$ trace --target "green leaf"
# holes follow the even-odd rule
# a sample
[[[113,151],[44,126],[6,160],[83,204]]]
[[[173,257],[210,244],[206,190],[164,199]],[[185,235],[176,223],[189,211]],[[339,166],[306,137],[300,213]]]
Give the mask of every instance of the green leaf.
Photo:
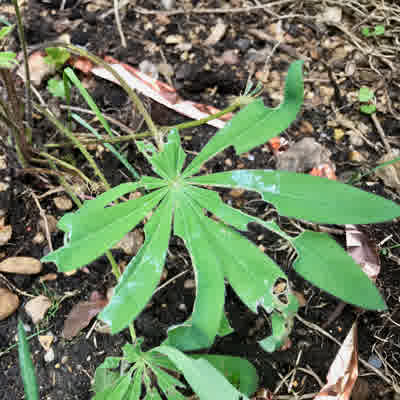
[[[384,35],[385,33],[385,26],[383,25],[377,25],[376,27],[375,25],[374,31],[374,35],[377,36]]]
[[[372,36],[370,35],[372,34],[369,27],[362,27],[361,30],[362,35],[366,37]]]
[[[234,387],[236,387],[239,391],[247,396],[251,396],[257,389],[258,385],[258,376],[255,367],[248,361],[239,357],[219,355],[212,355],[204,354],[202,355],[191,355],[192,358],[197,359],[201,358],[208,361],[210,364],[224,375]]]
[[[35,373],[34,367],[30,353],[29,343],[27,341],[23,324],[21,320],[19,320],[18,325],[18,352],[20,371],[22,377],[24,388],[27,400],[39,400],[39,391]]]
[[[187,381],[201,400],[212,400],[216,399],[221,400],[232,400],[241,398],[244,399],[248,399],[247,396],[243,395],[226,380],[224,376],[205,359],[193,359],[185,355],[173,347],[163,345],[153,349],[168,356],[173,363],[179,368]]]
[[[359,101],[362,102],[367,102],[373,99],[374,97],[374,92],[370,89],[367,87],[361,87],[359,91]]]
[[[295,119],[303,103],[303,96],[302,61],[297,61],[292,63],[289,69],[286,81],[284,101],[278,108],[269,108],[264,106],[261,99],[254,101],[237,114],[227,123],[225,127],[218,131],[202,150],[198,156],[194,159],[184,171],[183,176],[187,177],[197,173],[202,165],[209,159],[229,146],[234,146],[237,153],[241,154],[265,142],[283,132]]]
[[[5,52],[0,52],[0,68],[11,68],[18,64],[18,62],[16,59],[16,54],[12,52],[4,51]]]
[[[48,80],[47,84],[47,88],[48,90],[53,96],[58,97],[65,99],[66,95],[64,86],[64,82],[61,80],[56,78],[52,78]]]
[[[284,340],[289,336],[290,331],[287,327],[287,319],[282,315],[274,311],[271,316],[272,335],[258,342],[263,349],[268,352],[271,353],[277,350],[284,344]]]
[[[381,222],[394,219],[400,215],[400,207],[391,201],[342,183],[324,178],[284,171],[264,170],[237,170],[229,172],[225,172],[189,178],[188,182],[196,184],[236,188],[241,188],[258,192],[264,200],[274,205],[280,214],[289,217],[306,220],[318,223],[335,224],[364,224]]]
[[[142,388],[142,379],[144,370],[144,366],[140,366],[134,373],[132,379],[133,383],[131,386],[131,390],[129,394],[128,400],[139,400],[141,396]]]
[[[122,155],[114,146],[109,143],[103,143],[103,146],[109,150],[125,167],[131,174],[132,176],[135,180],[139,179],[139,175],[132,165],[128,162],[127,158]],[[102,139],[102,136],[89,124],[78,115],[74,113],[73,112],[72,117],[72,118],[83,126],[90,131],[93,135],[99,139]]]
[[[106,390],[115,384],[120,375],[119,374],[118,372],[110,371],[106,368],[102,368],[98,367],[95,372],[94,382],[93,389],[96,394],[102,392]]]
[[[220,326],[217,335],[221,337],[222,337],[226,336],[230,334],[234,331],[230,325],[225,313],[222,313],[222,316]]]
[[[378,290],[368,277],[347,253],[328,235],[324,233],[306,231],[293,240],[293,244],[298,248],[301,254],[296,260],[293,267],[300,275],[318,287],[330,293],[346,302],[368,309],[377,310],[383,310],[387,308]]]
[[[45,49],[47,56],[43,58],[47,63],[55,65],[56,69],[57,69],[63,66],[70,57],[70,54],[67,49],[59,47],[50,47]]]
[[[176,387],[184,388],[186,386],[184,384],[174,377],[156,366],[152,365],[151,368],[152,372],[156,375],[157,383],[161,390],[165,394],[168,399],[172,399],[171,398],[184,400],[186,398],[180,392],[176,390]]]
[[[168,332],[168,337],[165,343],[183,350],[195,350],[211,346],[217,334],[220,324],[223,311],[225,289],[223,271],[221,266],[225,259],[225,254],[218,249],[218,245],[210,235],[213,230],[218,230],[215,222],[204,216],[201,210],[186,193],[178,193],[175,203],[174,233],[183,239],[192,257],[192,263],[196,273],[196,295],[194,309],[190,322],[170,328]]]
[[[14,29],[14,25],[10,25],[5,27],[4,27],[0,29],[0,40],[1,40],[5,38],[5,36],[9,35],[12,30]]]
[[[74,213],[70,213],[63,216],[58,225],[66,234],[66,242],[63,247],[50,253],[41,260],[44,262],[52,262],[56,263],[61,271],[69,271],[80,267],[89,263],[101,255],[115,244],[150,212],[156,206],[166,193],[166,189],[161,189],[145,196],[109,207],[104,208],[105,203],[107,204],[111,194],[108,192],[103,196],[89,202]],[[112,192],[113,196],[124,191],[117,188]]]
[[[123,400],[124,397],[128,390],[131,383],[131,377],[126,375],[122,377],[122,378],[119,382],[115,387],[112,393],[111,398],[111,399],[115,400],[119,399]]]
[[[110,302],[102,311],[99,315],[99,318],[110,325],[112,335],[125,328],[144,308],[150,299],[160,279],[164,264],[171,231],[172,217],[172,201],[169,194],[161,203],[145,226],[145,231],[146,239],[142,247],[126,268],[118,284],[115,289],[114,294]],[[147,195],[138,199],[139,200],[151,195]],[[159,190],[161,193],[164,189]]]
[[[180,137],[177,129],[172,129],[168,135],[168,142],[164,144],[164,148],[162,152],[158,152],[151,143],[140,141],[137,142],[138,149],[143,153],[151,164],[154,170],[157,174],[165,179],[172,179],[178,176],[183,166],[186,156],[180,144]]]
[[[373,104],[365,104],[360,106],[360,111],[364,113],[369,115],[375,113],[376,111],[376,106]]]

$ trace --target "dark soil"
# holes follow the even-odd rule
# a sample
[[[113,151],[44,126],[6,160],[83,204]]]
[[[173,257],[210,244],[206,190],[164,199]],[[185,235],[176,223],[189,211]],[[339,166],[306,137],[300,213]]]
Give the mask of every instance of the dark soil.
[[[96,2],[68,0],[63,11],[59,10],[61,1],[31,0],[25,14],[27,43],[31,47],[56,39],[62,33],[68,33],[73,44],[83,46],[99,56],[108,55],[137,67],[144,59],[156,64],[167,61],[173,68],[172,82],[183,98],[222,108],[228,104],[230,97],[242,94],[248,77],[257,72],[263,72],[267,58],[269,75],[263,97],[267,106],[276,105],[289,63],[300,57],[306,57],[306,93],[311,93],[299,118],[283,135],[291,144],[309,134],[331,151],[338,175],[366,171],[385,153],[376,129],[369,118],[360,114],[356,100],[349,95],[367,83],[357,74],[347,77],[345,69],[355,56],[353,51],[340,61],[332,61],[332,50],[323,45],[328,40],[338,40],[342,47],[352,43],[342,30],[330,24],[323,29],[311,18],[282,18],[282,30],[286,36],[286,49],[278,46],[269,58],[275,43],[250,33],[255,30],[272,32],[279,20],[265,10],[243,13],[182,13],[170,16],[146,15],[135,11],[135,6],[158,11],[158,1],[138,0],[121,15],[128,46],[122,48],[113,13],[101,20],[107,8],[89,11]],[[54,334],[54,361],[45,363],[43,350],[36,337],[29,341],[39,381],[41,400],[86,400],[94,396],[90,389],[96,367],[108,356],[121,355],[121,346],[130,340],[128,331],[112,336],[94,331],[87,337],[91,325],[72,340],[66,341],[61,334],[66,317],[76,302],[87,299],[93,291],[105,292],[116,283],[106,258],[102,257],[70,277],[59,272],[56,280],[39,283],[39,276],[5,274],[6,279],[20,291],[60,298],[70,293],[54,311],[35,327],[22,306],[30,298],[20,295],[21,304],[17,312],[0,323],[0,399],[19,400],[24,398],[16,348],[8,350],[15,342],[18,317],[31,329],[30,335],[41,330]],[[273,390],[295,366],[311,369],[323,382],[339,347],[327,338],[296,320],[291,336],[291,348],[270,354],[263,351],[256,341],[269,334],[270,328],[265,318],[248,311],[229,286],[226,295],[226,311],[235,333],[217,340],[210,353],[244,356],[256,366],[260,378],[259,387]],[[342,343],[354,320],[358,321],[359,355],[367,361],[373,353],[381,355],[385,362],[380,370],[393,386],[360,365],[360,375],[368,384],[368,399],[392,399],[394,382],[399,379],[400,275],[400,248],[394,248],[381,257],[381,270],[377,284],[389,307],[387,312],[363,312],[349,304],[326,330]],[[0,193],[0,209],[7,209],[7,221],[13,228],[13,237],[1,250],[2,259],[17,255],[40,258],[49,251],[46,241],[37,245],[32,241],[39,229],[40,213],[30,194],[31,189],[39,196],[59,184],[53,177],[42,178],[34,174],[23,174],[9,158],[9,167],[0,180],[10,179],[10,190]],[[169,326],[183,322],[190,316],[194,300],[194,289],[184,287],[184,282],[194,278],[191,270],[157,293],[135,322],[137,335],[145,338],[145,349],[157,345],[164,339]],[[301,317],[320,326],[331,316],[339,301],[302,280],[290,268],[292,257],[277,238],[259,227],[252,227],[246,236],[264,249],[289,275],[294,289],[304,294],[308,304],[300,310]],[[140,121],[125,93],[112,83],[84,76],[95,100],[105,113],[135,130]],[[394,147],[399,145],[400,120],[395,116],[399,114],[400,78],[383,61],[376,57],[372,62],[386,79],[378,77],[367,84],[372,87],[389,87],[395,115],[386,107],[379,115],[384,130],[389,133]],[[377,145],[374,149],[364,144],[360,151],[368,157],[364,163],[349,161],[349,152],[353,149],[347,137],[340,144],[333,139],[334,126],[329,124],[338,108],[345,119],[365,123],[369,128],[368,139]],[[213,172],[233,169],[242,163],[247,168],[275,168],[275,159],[267,147],[263,146],[239,157],[231,148],[208,162],[205,168]],[[190,258],[181,240],[173,236],[162,282],[191,267]],[[249,213],[260,216],[271,208],[247,192],[239,198],[232,197],[228,191],[221,191],[224,200]],[[199,151],[216,130],[212,127],[202,126],[184,132],[183,146],[191,156]],[[129,173],[107,152],[96,159],[112,186],[125,182]],[[398,223],[394,221],[369,227],[369,231],[376,245],[390,237],[385,246],[392,246],[400,242]],[[162,126],[183,122],[187,119],[145,98],[154,121]],[[291,2],[275,9],[277,15],[299,14],[311,17],[322,11],[315,2]],[[298,370],[290,395],[319,392],[320,386],[312,376]],[[399,202],[399,193],[371,175],[358,186]],[[200,8],[243,7],[253,2],[239,1],[183,1],[177,1],[177,8],[191,4]],[[48,140],[54,142],[55,131],[45,119],[36,119],[34,134],[38,146]],[[128,159],[140,173],[151,174],[148,165],[132,143],[128,145]],[[219,18],[228,26],[226,33],[214,46],[205,46],[204,42]],[[192,46],[186,57],[175,45],[166,44],[165,37],[180,34]],[[58,155],[68,156],[90,176],[90,170],[79,153],[68,149]],[[60,218],[64,213],[57,209],[49,196],[40,201],[45,213]],[[224,52],[232,49],[238,52],[238,61],[232,65],[217,62]],[[361,18],[345,5],[341,5],[345,18],[356,26]],[[60,231],[52,235],[53,248],[61,246],[64,239]],[[44,81],[39,89],[46,102],[57,105],[47,92]],[[121,251],[112,250],[118,262],[128,262],[130,258]],[[328,100],[320,89],[321,86],[338,89]],[[46,263],[40,275],[57,271],[54,265]],[[73,105],[88,108],[74,91]],[[289,220],[281,219],[281,227],[294,230]],[[287,385],[283,385],[278,394],[288,394]],[[364,60],[363,69],[371,72],[368,62]],[[311,126],[311,130],[304,129],[304,120]],[[344,244],[343,236],[337,239]]]

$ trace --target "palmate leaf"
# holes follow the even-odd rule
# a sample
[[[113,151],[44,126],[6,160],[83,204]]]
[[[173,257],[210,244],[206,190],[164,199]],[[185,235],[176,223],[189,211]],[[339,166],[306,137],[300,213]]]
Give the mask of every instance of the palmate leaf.
[[[254,101],[236,115],[220,131],[219,130],[183,172],[183,176],[187,177],[197,173],[202,165],[209,159],[229,146],[234,146],[237,153],[240,154],[266,142],[284,131],[295,119],[302,106],[304,94],[302,71],[302,61],[297,61],[292,63],[289,68],[285,86],[284,99],[281,105],[276,108],[271,108],[265,107],[261,99]]]

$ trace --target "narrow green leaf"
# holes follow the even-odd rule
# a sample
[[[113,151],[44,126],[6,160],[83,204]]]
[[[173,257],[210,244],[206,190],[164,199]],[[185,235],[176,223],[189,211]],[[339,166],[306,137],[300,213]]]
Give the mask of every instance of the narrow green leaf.
[[[130,383],[131,385],[131,380],[130,376],[125,375],[127,376],[123,376],[119,383],[116,385],[112,393],[111,398],[117,400],[122,400],[129,389]]]
[[[172,345],[182,350],[195,350],[211,346],[217,334],[220,324],[223,311],[225,289],[222,265],[225,255],[218,248],[210,235],[213,225],[218,224],[203,215],[201,209],[186,195],[181,193],[176,200],[175,209],[174,232],[183,239],[191,255],[196,278],[196,296],[193,313],[189,322],[168,329],[168,337],[165,343]]]
[[[66,97],[64,83],[62,80],[56,78],[52,78],[48,80],[47,85],[47,89],[53,96],[58,97],[65,99]]]
[[[218,262],[213,268],[219,267],[237,294],[242,300],[253,312],[257,313],[257,307],[262,306],[267,309],[273,307],[274,301],[273,288],[278,278],[286,279],[285,275],[272,259],[259,250],[256,246],[234,230],[227,226],[208,219],[209,229],[201,235],[211,248],[206,253],[215,253]],[[257,220],[224,204],[215,192],[195,187],[190,187],[189,196],[203,208],[208,209],[234,226],[238,229],[247,230],[247,223]],[[201,248],[205,249],[206,244],[201,243]],[[196,245],[199,246],[199,238]],[[192,229],[193,235],[196,230]]]
[[[225,172],[189,178],[188,182],[196,184],[246,189],[260,193],[264,200],[273,204],[281,215],[310,221],[318,223],[337,224],[364,224],[381,222],[394,219],[400,215],[400,206],[386,199],[339,182],[318,177],[284,171],[266,170],[237,170],[235,171]]]
[[[125,328],[144,308],[150,299],[160,279],[164,264],[170,236],[171,232],[172,216],[172,201],[169,194],[161,203],[145,226],[145,231],[146,239],[142,247],[126,268],[118,284],[115,289],[114,294],[110,302],[99,315],[99,318],[110,325],[112,334],[114,334]]]
[[[138,148],[146,157],[151,164],[154,170],[157,174],[165,179],[172,179],[179,175],[182,169],[186,156],[181,146],[179,133],[177,129],[172,129],[168,135],[168,142],[164,144],[164,148],[162,152],[157,151],[153,145],[147,142],[137,141]]]
[[[234,331],[230,325],[230,324],[224,312],[222,315],[220,326],[217,335],[221,337],[222,337],[226,336],[230,334]]]
[[[21,320],[19,320],[18,325],[18,348],[19,364],[25,392],[27,400],[39,400],[39,391],[34,368],[30,352],[29,344],[26,338],[25,331],[23,324]]]
[[[279,349],[284,343],[284,341],[288,336],[290,332],[287,328],[287,322],[285,317],[277,312],[273,312],[271,316],[272,334],[268,337],[258,342],[263,349],[267,352],[271,353]]]
[[[183,176],[187,177],[197,173],[202,165],[209,159],[229,146],[234,146],[237,153],[240,154],[249,150],[267,141],[283,132],[295,119],[303,103],[303,96],[302,61],[297,61],[292,63],[289,69],[286,81],[284,99],[282,104],[276,108],[269,108],[264,106],[261,99],[256,100],[243,109],[228,122],[225,127],[218,131],[202,150],[198,156],[194,159],[184,171]]]
[[[374,113],[375,111],[376,113],[376,106],[373,104],[364,104],[360,106],[360,111],[364,113],[369,115]]]
[[[61,271],[68,271],[78,268],[91,262],[117,243],[127,233],[141,221],[158,203],[165,195],[167,189],[160,189],[145,196],[109,207],[105,208],[100,208],[108,197],[93,199],[91,204],[84,206],[76,212],[67,214],[61,219],[58,226],[67,233],[66,236],[67,240],[63,247],[56,250],[50,253],[41,260],[44,262],[55,262]]]
[[[251,396],[257,389],[258,385],[258,377],[256,369],[251,362],[239,357],[219,355],[214,355],[204,354],[202,355],[191,355],[192,358],[197,359],[201,358],[208,361],[210,364],[224,375],[234,387],[236,387],[239,391],[247,396]]]
[[[100,110],[88,92],[83,86],[79,79],[71,68],[67,67],[64,71],[64,73],[77,88],[88,105],[95,114],[106,131],[111,137],[115,137],[107,121],[104,117]]]
[[[134,179],[139,179],[139,175],[138,173],[123,155],[119,152],[117,150],[112,144],[108,143],[103,143],[104,147],[108,149],[125,167],[131,174]],[[72,118],[83,126],[90,131],[93,135],[99,139],[103,137],[98,133],[96,129],[95,129],[77,114],[73,113]]]
[[[186,398],[180,392],[176,390],[176,387],[184,388],[186,386],[181,382],[175,378],[171,375],[157,367],[153,365],[151,367],[152,372],[156,375],[157,383],[161,390],[166,396],[169,399],[179,399],[183,400]]]
[[[180,370],[192,388],[201,400],[212,400],[216,399],[221,400],[248,399],[246,395],[241,394],[237,389],[233,387],[225,377],[205,359],[192,359],[173,347],[163,345],[154,349],[157,351],[168,356]]]
[[[318,287],[338,297],[344,301],[367,309],[378,310],[383,310],[387,308],[378,290],[368,277],[347,253],[328,235],[324,233],[306,231],[293,240],[293,244],[301,251],[301,255],[296,260],[293,267],[300,275]]]
[[[93,389],[96,394],[102,392],[106,390],[110,387],[113,386],[119,377],[120,376],[118,372],[111,371],[106,368],[97,368],[95,372],[94,382]]]
[[[133,383],[131,389],[128,399],[131,400],[139,400],[141,396],[142,388],[142,380],[144,369],[143,365],[137,369],[134,373],[132,379]]]

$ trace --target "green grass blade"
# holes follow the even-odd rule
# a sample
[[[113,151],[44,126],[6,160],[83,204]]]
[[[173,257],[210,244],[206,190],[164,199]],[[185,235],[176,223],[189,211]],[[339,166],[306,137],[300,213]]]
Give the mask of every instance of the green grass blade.
[[[20,369],[24,386],[24,390],[27,397],[25,398],[28,400],[39,400],[39,391],[34,368],[30,353],[29,345],[26,337],[25,332],[22,321],[19,319],[18,326],[18,347],[19,361]]]
[[[112,144],[108,143],[104,143],[103,146],[108,149],[111,153],[113,153],[118,160],[124,165],[131,174],[135,180],[140,179],[140,177],[138,173],[123,155],[117,151],[115,147]],[[99,139],[103,137],[98,133],[99,132],[95,129],[88,123],[78,115],[74,113],[70,116],[76,121],[90,131],[93,135]]]

